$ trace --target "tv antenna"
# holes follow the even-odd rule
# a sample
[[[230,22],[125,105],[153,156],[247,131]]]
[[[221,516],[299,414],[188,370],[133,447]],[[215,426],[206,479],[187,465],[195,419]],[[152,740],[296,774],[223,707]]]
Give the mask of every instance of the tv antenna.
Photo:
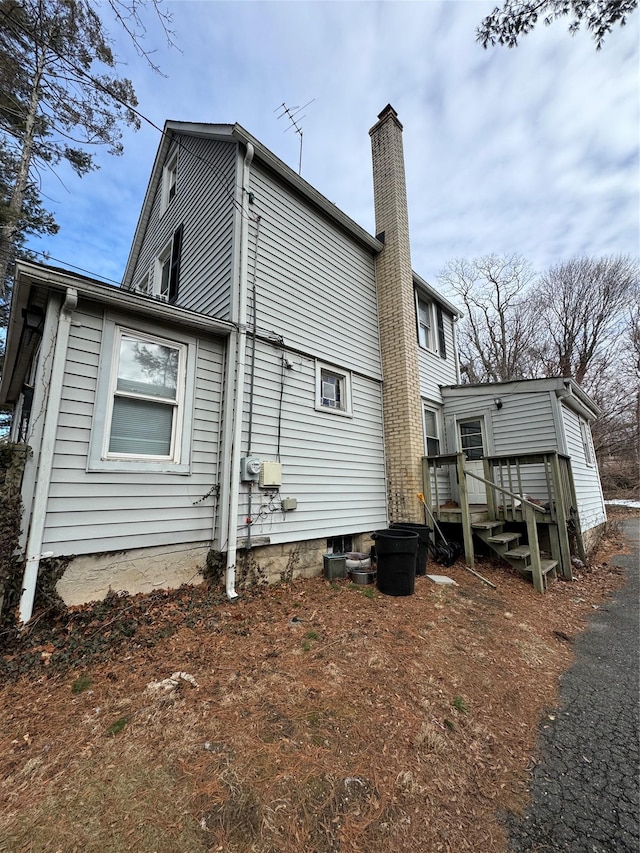
[[[297,118],[298,114],[315,101],[315,98],[300,107],[296,106],[289,108],[284,101],[274,112],[281,111],[277,118],[279,119],[286,116],[290,120],[290,125],[285,129],[284,133],[293,128],[300,138],[299,157],[299,163],[298,174],[301,175],[303,142],[303,131],[300,123],[305,117],[304,115]]]

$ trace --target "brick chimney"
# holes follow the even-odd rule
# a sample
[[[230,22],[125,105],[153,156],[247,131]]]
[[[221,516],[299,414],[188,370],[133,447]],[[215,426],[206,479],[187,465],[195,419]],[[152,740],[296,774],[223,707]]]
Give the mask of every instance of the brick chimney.
[[[402,133],[403,128],[392,105],[387,105],[370,131],[372,150],[376,235],[384,244],[384,250],[376,257],[376,274],[383,377],[383,403],[389,511],[390,521],[423,521],[422,508],[415,495],[422,490],[421,461],[424,451],[414,293],[411,261]]]

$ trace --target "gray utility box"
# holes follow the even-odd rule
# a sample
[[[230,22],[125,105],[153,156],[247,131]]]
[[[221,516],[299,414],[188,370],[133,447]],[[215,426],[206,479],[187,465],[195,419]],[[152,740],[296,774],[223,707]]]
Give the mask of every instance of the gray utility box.
[[[325,554],[323,557],[324,566],[323,570],[324,578],[328,580],[342,579],[346,577],[347,572],[346,563],[346,556],[343,554]]]

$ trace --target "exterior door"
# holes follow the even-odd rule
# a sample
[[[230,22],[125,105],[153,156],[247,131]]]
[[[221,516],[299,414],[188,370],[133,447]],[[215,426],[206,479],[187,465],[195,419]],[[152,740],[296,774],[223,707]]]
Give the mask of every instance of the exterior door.
[[[465,455],[465,466],[471,473],[484,477],[483,457],[485,452],[484,422],[482,418],[459,420],[458,425],[459,448]],[[486,491],[484,483],[472,477],[467,477],[467,489],[470,504],[486,504]]]

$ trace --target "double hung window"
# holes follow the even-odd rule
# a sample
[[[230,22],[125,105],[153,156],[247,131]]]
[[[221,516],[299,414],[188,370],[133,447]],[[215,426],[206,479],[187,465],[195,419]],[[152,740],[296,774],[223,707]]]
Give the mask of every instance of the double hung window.
[[[439,354],[441,358],[446,359],[445,314],[441,306],[416,293],[416,306],[418,341],[421,348],[430,350]]]
[[[151,266],[139,281],[135,287],[136,292],[155,297],[174,304],[178,296],[180,268],[183,232],[183,228],[181,224],[176,230],[171,238],[162,249]]]
[[[424,424],[425,446],[427,455],[438,455],[440,452],[440,433],[438,419],[438,412],[425,406],[423,409]]]
[[[181,431],[184,398],[185,346],[118,328],[115,336],[109,425],[106,434],[105,458],[141,458],[174,461],[179,461]]]
[[[421,347],[432,350],[435,349],[433,330],[433,304],[423,298],[418,296],[416,300],[417,304],[418,340]]]
[[[168,158],[164,167],[162,179],[161,214],[166,210],[176,195],[177,185],[178,148]]]

